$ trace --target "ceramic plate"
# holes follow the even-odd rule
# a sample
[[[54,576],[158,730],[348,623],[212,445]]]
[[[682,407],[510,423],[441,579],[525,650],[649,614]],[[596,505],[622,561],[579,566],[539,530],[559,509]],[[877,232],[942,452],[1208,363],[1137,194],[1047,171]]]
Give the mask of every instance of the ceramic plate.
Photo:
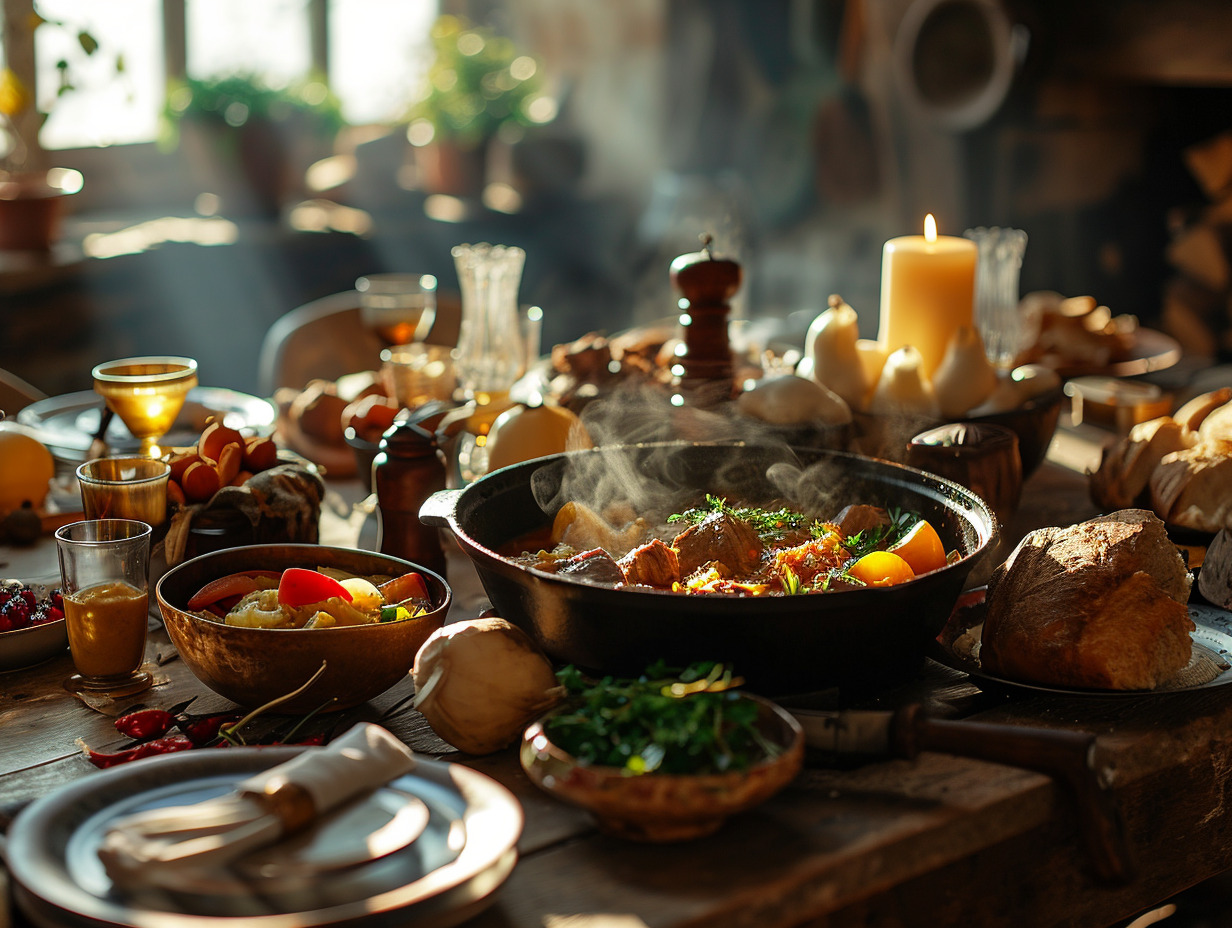
[[[83,460],[99,427],[104,406],[102,398],[91,390],[45,398],[26,407],[17,414],[17,420],[37,431],[40,438],[60,460],[76,463]],[[276,418],[276,409],[268,400],[223,388],[198,386],[189,391],[184,407],[171,430],[159,443],[168,446],[185,446],[194,444],[210,416],[222,416],[224,424],[250,435],[271,435]],[[117,417],[111,421],[105,437],[111,454],[138,451],[140,444]]]
[[[246,926],[292,928],[346,924],[424,928],[453,925],[481,910],[512,869],[523,819],[520,805],[505,788],[486,776],[461,765],[420,759],[416,770],[379,790],[386,810],[423,803],[428,814],[416,839],[385,854],[344,869],[329,869],[328,879],[263,882],[238,866],[232,870],[236,880],[248,879],[249,892],[191,895],[154,890],[128,895],[112,884],[96,854],[104,832],[115,819],[143,809],[201,801],[229,792],[243,779],[292,758],[299,748],[239,748],[178,753],[101,771],[40,799],[21,812],[9,830],[7,851],[17,902],[35,923],[80,926],[160,926],[164,928],[199,928],[216,917],[241,918]]]
[[[1232,613],[1196,600],[1189,604],[1189,614],[1197,629],[1191,633],[1194,655],[1189,666],[1171,683],[1153,690],[1118,690],[1075,688],[1015,681],[985,670],[970,650],[977,641],[984,617],[983,589],[965,594],[944,632],[931,647],[929,656],[947,666],[966,673],[983,688],[1019,691],[1026,693],[1109,698],[1139,698],[1201,690],[1232,684]],[[961,634],[964,629],[971,629],[971,634],[965,638]],[[1189,675],[1201,682],[1186,682]]]
[[[1130,377],[1167,369],[1176,364],[1182,356],[1181,346],[1174,338],[1162,332],[1147,328],[1138,328],[1135,334],[1129,357],[1122,361],[1100,366],[1072,364],[1057,366],[1057,373],[1064,378],[1083,376],[1095,376]]]

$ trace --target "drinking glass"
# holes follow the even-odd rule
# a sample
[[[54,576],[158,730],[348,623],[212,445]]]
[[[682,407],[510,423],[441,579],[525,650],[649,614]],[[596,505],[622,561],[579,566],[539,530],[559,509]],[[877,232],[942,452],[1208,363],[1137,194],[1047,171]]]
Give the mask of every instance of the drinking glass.
[[[170,471],[169,463],[155,458],[129,457],[107,457],[87,461],[76,469],[85,516],[89,520],[112,518],[138,520],[156,528],[166,521],[167,489]]]
[[[975,321],[983,340],[987,358],[997,369],[1006,370],[1012,367],[1030,335],[1026,321],[1020,312],[1019,283],[1021,265],[1028,235],[1022,230],[996,227],[967,229],[963,235],[976,243],[977,251],[975,298]]]
[[[401,408],[415,409],[434,399],[447,402],[452,399],[456,384],[450,347],[411,342],[384,349],[381,353],[381,378],[387,393],[393,397]]]
[[[103,397],[108,407],[122,420],[134,437],[140,439],[142,456],[154,458],[162,453],[156,442],[170,429],[183,406],[188,392],[197,385],[197,362],[189,358],[169,356],[154,356],[122,359],[98,365],[92,370],[95,391]]]
[[[65,619],[72,659],[78,672],[65,682],[66,688],[79,693],[117,697],[137,693],[152,685],[152,675],[141,669],[144,657],[148,622],[148,571],[152,528],[146,523],[134,520],[106,519],[82,521],[65,525],[55,532],[62,584]]]
[[[423,340],[435,322],[437,278],[429,274],[389,273],[361,276],[355,283],[360,296],[360,315],[362,323],[388,345],[400,345]]]

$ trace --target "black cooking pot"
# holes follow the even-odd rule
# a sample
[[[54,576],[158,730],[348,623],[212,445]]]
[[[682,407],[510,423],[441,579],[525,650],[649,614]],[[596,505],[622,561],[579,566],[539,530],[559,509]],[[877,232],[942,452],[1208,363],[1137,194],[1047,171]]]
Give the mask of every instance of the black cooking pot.
[[[883,686],[918,668],[929,642],[941,631],[973,566],[995,541],[996,521],[985,501],[958,484],[912,468],[844,452],[738,444],[666,443],[608,447],[543,457],[494,471],[463,489],[440,491],[427,500],[419,516],[427,524],[450,528],[473,563],[495,611],[530,634],[552,659],[598,673],[635,676],[658,658],[680,667],[702,659],[728,662],[757,693],[780,695],[838,686],[853,688]],[[639,513],[672,513],[699,501],[699,491],[756,504],[780,501],[806,512],[832,516],[851,502],[915,511],[935,526],[947,549],[962,553],[957,562],[897,586],[791,596],[735,597],[607,588],[528,568],[498,553],[523,535],[547,526],[564,503],[574,499],[596,507],[619,498]]]

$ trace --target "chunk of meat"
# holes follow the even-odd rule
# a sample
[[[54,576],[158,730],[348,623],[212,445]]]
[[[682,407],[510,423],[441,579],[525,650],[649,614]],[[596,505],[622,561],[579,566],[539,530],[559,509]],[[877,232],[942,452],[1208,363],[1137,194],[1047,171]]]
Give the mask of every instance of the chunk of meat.
[[[863,504],[854,504],[846,507],[839,513],[831,523],[838,528],[844,538],[849,538],[861,532],[890,527],[891,521],[888,512],[881,507]]]
[[[659,538],[632,550],[618,562],[628,583],[663,588],[669,588],[681,579],[680,567],[676,551]]]
[[[625,582],[625,576],[620,567],[607,551],[597,548],[573,556],[562,562],[556,573],[578,580],[605,585],[617,585]]]
[[[731,576],[737,577],[749,575],[759,564],[764,548],[763,542],[750,525],[726,512],[714,512],[676,536],[671,547],[676,549],[681,577],[687,577],[704,565],[716,562],[723,565]]]

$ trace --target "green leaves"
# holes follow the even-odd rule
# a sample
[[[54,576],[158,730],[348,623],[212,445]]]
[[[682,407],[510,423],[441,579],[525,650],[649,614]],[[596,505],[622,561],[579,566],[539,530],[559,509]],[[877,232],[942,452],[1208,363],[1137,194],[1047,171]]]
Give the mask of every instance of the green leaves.
[[[922,519],[918,513],[892,508],[888,510],[890,526],[878,526],[874,529],[858,532],[848,537],[844,544],[855,560],[875,550],[883,550],[889,547],[906,535],[907,531]]]
[[[726,513],[749,524],[765,543],[772,544],[790,533],[807,526],[814,532],[816,523],[802,513],[785,508],[772,510],[748,506],[728,506],[726,499],[707,494],[704,505],[689,509],[682,513],[674,514],[667,519],[669,523],[683,521],[695,524],[715,513]]]
[[[607,677],[593,682],[571,665],[561,669],[556,675],[570,696],[565,710],[549,719],[545,727],[551,740],[585,764],[619,767],[634,776],[647,773],[704,774],[743,770],[779,752],[777,748],[766,741],[756,727],[758,705],[734,689],[743,682],[721,663],[701,662],[675,673],[659,661],[636,680]]]

